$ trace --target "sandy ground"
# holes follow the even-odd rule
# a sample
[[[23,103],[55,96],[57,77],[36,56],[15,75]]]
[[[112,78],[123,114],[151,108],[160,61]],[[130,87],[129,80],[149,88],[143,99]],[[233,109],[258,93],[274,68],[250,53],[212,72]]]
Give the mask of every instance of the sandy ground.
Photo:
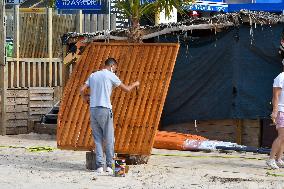
[[[0,136],[0,168],[0,188],[3,189],[35,188],[58,189],[66,188],[71,189],[95,189],[118,188],[124,189],[157,188],[163,189],[172,188],[228,188],[261,188],[265,189],[270,188],[277,189],[284,188],[284,168],[276,171],[269,170],[265,167],[264,162],[266,155],[256,155],[249,153],[223,153],[213,152],[209,153],[201,152],[185,152],[154,149],[151,157],[147,165],[142,165],[130,166],[130,171],[125,178],[113,177],[105,174],[101,175],[85,169],[85,152],[64,151],[56,149],[50,152],[30,152],[24,148],[8,148],[3,146],[33,147],[31,146],[47,146],[56,147],[55,136],[41,135],[31,133],[27,135],[7,136]]]

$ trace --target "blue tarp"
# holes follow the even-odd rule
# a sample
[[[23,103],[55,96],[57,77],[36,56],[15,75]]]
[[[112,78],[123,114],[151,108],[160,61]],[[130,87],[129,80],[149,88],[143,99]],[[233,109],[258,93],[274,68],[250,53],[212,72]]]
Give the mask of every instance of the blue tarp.
[[[253,3],[249,4],[229,4],[228,7],[228,12],[238,12],[243,9],[254,11],[259,11],[276,12],[282,12],[284,9],[284,3]]]
[[[269,117],[271,110],[270,102],[272,97],[272,86],[273,80],[282,70],[281,57],[279,54],[279,47],[283,25],[279,25],[273,26],[266,26],[254,28],[254,36],[250,35],[250,26],[243,26],[238,29],[236,28],[229,31],[210,36],[184,39],[180,36],[180,48],[163,112],[162,119],[162,124],[167,125],[181,123],[185,123],[193,120],[238,119],[252,119]],[[158,41],[169,42],[177,42],[177,37],[173,36],[160,37]]]
[[[241,9],[245,9],[255,11],[259,11],[278,12],[282,12],[284,9],[284,0],[257,0],[253,3],[250,1],[234,0],[236,1],[224,0],[213,0],[209,1],[205,0],[199,0],[194,3],[194,4],[184,7],[188,10],[206,11],[213,12],[237,12],[241,10]]]

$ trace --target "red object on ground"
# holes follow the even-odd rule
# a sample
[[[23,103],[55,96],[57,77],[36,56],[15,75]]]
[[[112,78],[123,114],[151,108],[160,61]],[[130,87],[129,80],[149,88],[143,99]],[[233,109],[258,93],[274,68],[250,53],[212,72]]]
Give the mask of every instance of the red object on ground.
[[[187,146],[188,141],[193,141],[192,145],[192,149],[195,149],[197,145],[198,146],[199,146],[201,141],[209,140],[201,136],[188,134],[184,134],[180,133],[163,131],[158,131],[155,137],[154,146],[154,148],[162,149],[177,150],[189,150],[188,144]]]

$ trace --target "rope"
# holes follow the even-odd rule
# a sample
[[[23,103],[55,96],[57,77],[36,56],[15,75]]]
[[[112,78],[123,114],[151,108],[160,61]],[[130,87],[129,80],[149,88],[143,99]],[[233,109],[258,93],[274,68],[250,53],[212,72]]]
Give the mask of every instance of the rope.
[[[29,151],[30,152],[50,152],[55,150],[58,148],[54,148],[49,146],[41,146],[29,147],[13,146],[0,146],[0,148],[6,148],[21,149],[25,149]]]

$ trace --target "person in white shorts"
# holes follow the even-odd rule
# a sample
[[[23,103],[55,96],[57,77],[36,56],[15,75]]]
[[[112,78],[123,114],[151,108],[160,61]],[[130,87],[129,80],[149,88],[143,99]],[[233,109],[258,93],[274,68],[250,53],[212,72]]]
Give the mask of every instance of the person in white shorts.
[[[270,157],[266,162],[266,163],[270,168],[275,169],[279,169],[280,167],[284,167],[284,163],[282,160],[284,148],[284,72],[282,72],[274,79],[273,88],[273,97],[272,101],[273,107],[273,111],[271,115],[271,118],[274,124],[276,124],[276,129],[278,133],[278,136],[274,141],[272,145],[271,154],[270,152]],[[284,60],[282,62],[284,65]]]

